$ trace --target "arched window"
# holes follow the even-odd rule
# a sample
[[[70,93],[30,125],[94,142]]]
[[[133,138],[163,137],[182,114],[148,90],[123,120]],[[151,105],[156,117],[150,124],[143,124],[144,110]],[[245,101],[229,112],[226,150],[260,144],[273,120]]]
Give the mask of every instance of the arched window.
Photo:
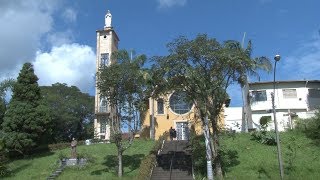
[[[162,99],[158,99],[157,102],[157,114],[164,114],[164,100]]]
[[[184,114],[190,111],[192,106],[192,103],[187,101],[186,94],[185,92],[181,91],[176,91],[178,92],[174,92],[170,97],[170,107],[172,111],[178,114]]]

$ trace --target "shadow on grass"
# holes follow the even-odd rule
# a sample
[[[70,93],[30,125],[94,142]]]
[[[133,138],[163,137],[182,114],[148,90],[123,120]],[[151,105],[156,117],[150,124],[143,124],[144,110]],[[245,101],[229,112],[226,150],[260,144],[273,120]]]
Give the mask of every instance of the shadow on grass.
[[[236,150],[224,149],[222,150],[220,150],[220,155],[222,159],[222,169],[224,174],[228,172],[230,172],[230,168],[236,166],[240,164],[240,161],[238,159],[238,152]]]
[[[130,170],[128,171],[124,171],[124,175],[125,174],[129,173],[139,168],[142,159],[143,159],[145,155],[143,154],[137,154],[133,155],[123,155],[123,160],[122,165],[123,163],[123,168],[127,168]],[[90,173],[93,175],[100,175],[104,172],[113,172],[111,173],[117,174],[118,168],[118,157],[115,155],[107,155],[104,159],[106,160],[102,163],[107,167],[104,169],[93,171]]]
[[[268,179],[271,179],[271,177],[267,171],[262,167],[260,167],[258,171],[259,175],[258,177],[259,179],[263,178],[263,180],[266,176]]]
[[[9,174],[4,177],[14,177],[16,173],[17,173],[23,170],[28,168],[30,165],[30,163],[26,164],[24,164],[17,167],[13,169],[11,169]]]

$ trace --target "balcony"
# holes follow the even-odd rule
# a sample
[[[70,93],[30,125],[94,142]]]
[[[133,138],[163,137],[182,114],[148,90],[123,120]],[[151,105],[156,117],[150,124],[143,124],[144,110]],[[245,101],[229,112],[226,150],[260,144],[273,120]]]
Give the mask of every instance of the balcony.
[[[96,111],[96,116],[109,116],[110,112],[108,106],[100,106],[98,109],[97,113]]]

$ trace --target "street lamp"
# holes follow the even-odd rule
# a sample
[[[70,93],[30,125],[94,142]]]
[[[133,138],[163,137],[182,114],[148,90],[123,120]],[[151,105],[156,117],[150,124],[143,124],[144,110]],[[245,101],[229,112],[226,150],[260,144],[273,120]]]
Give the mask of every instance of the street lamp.
[[[276,117],[275,102],[275,84],[276,66],[277,62],[281,59],[280,55],[276,55],[274,58],[275,61],[274,66],[274,72],[273,89],[273,93],[271,93],[272,99],[272,104],[274,120],[275,130],[276,136],[277,150],[278,160],[280,172],[281,180],[285,179],[284,178],[283,165],[281,155],[280,139],[279,134],[277,121]]]

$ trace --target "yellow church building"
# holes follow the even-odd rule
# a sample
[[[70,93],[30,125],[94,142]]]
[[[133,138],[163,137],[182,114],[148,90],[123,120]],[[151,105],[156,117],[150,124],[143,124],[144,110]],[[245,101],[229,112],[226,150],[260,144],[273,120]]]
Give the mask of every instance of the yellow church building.
[[[152,120],[154,118],[155,139],[157,139],[164,133],[169,131],[170,127],[174,128],[177,133],[176,140],[187,140],[190,136],[190,129],[194,130],[197,134],[201,134],[203,132],[202,127],[202,123],[198,117],[194,107],[192,103],[188,103],[185,99],[185,93],[181,91],[176,91],[155,99],[149,97],[148,108],[146,114],[142,120],[141,131],[148,129],[149,131]],[[96,31],[97,35],[96,71],[98,72],[100,66],[108,66],[114,62],[111,59],[112,52],[117,51],[119,39],[111,24],[112,16],[108,10],[105,16],[105,25],[103,29]],[[106,98],[101,96],[98,88],[96,88],[95,99],[95,113],[94,126],[95,138],[110,141],[110,126],[108,120],[109,119],[114,117],[115,113],[107,102]],[[220,117],[219,123],[222,127],[224,123],[223,114]]]

